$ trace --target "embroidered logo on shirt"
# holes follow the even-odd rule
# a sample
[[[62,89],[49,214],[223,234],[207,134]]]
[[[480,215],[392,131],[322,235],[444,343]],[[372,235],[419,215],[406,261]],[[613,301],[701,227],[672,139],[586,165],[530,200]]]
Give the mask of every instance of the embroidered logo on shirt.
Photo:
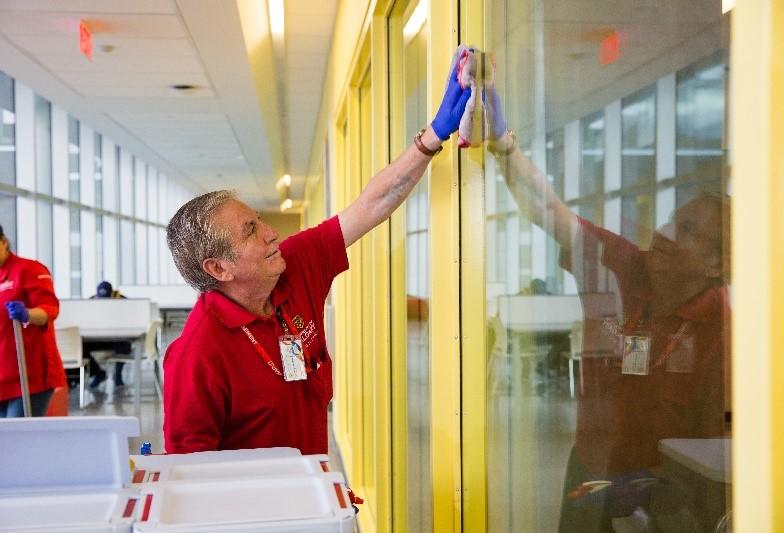
[[[304,347],[309,347],[312,342],[316,337],[317,330],[315,324],[311,319],[306,327],[302,330],[301,335],[303,341]]]
[[[294,315],[293,322],[296,328],[301,330],[302,329],[304,325],[304,321],[300,314]]]
[[[14,280],[8,280],[1,283],[0,284],[0,291],[10,290],[14,288]]]

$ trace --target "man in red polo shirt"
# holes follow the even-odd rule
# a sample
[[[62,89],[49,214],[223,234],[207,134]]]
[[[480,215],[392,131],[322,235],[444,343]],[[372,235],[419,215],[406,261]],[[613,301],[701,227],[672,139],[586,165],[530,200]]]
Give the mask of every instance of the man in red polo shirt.
[[[278,243],[278,234],[229,191],[212,192],[191,200],[176,213],[167,227],[167,240],[176,265],[185,280],[201,293],[179,339],[171,344],[164,359],[164,438],[167,453],[282,446],[299,448],[303,454],[327,453],[327,406],[332,396],[332,367],[324,336],[323,309],[333,278],[349,267],[345,249],[383,221],[405,200],[442,144],[457,129],[471,90],[461,88],[453,67],[442,103],[431,125],[417,134],[412,145],[396,160],[377,174],[353,203],[335,217]]]
[[[15,339],[12,320],[17,320],[25,325],[22,332],[32,416],[44,416],[55,388],[66,384],[65,372],[55,339],[53,324],[59,313],[59,302],[55,294],[51,276],[46,268],[39,262],[19,257],[11,252],[9,242],[0,226],[0,304],[5,310],[0,318],[0,418],[20,417],[24,415]]]
[[[655,491],[660,463],[659,442],[671,438],[697,439],[727,436],[730,427],[725,419],[728,404],[730,312],[726,286],[728,257],[726,228],[729,217],[729,201],[722,196],[703,193],[675,211],[672,221],[655,232],[649,249],[644,251],[628,240],[575,215],[555,193],[543,173],[526,158],[505,125],[497,92],[490,84],[486,89],[490,138],[488,147],[518,206],[536,224],[545,229],[561,246],[561,266],[574,275],[583,307],[581,373],[582,390],[577,399],[577,438],[566,468],[559,532],[613,532],[613,519],[630,516],[667,491]]]

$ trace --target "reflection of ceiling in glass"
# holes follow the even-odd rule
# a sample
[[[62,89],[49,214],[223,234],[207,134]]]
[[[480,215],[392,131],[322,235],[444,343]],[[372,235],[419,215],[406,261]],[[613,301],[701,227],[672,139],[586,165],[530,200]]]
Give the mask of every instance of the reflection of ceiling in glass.
[[[683,68],[721,48],[726,48],[728,41],[728,17],[722,18],[720,3],[715,0],[664,0],[656,2],[621,0],[570,0],[520,1],[492,0],[488,23],[489,47],[498,58],[498,86],[514,94],[513,107],[519,107],[523,115],[534,108],[534,100],[544,101],[548,131],[587,114],[616,99],[626,96],[655,82],[660,77]],[[610,62],[602,62],[603,44],[617,36],[617,58]],[[701,72],[701,76],[722,76],[713,69]],[[544,89],[544,98],[536,98],[535,93]],[[503,79],[513,73],[514,80]]]

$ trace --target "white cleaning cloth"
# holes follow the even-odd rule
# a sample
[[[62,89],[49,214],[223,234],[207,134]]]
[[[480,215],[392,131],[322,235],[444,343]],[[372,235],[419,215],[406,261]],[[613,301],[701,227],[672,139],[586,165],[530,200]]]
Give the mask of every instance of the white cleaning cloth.
[[[481,98],[477,97],[479,91],[477,79],[477,56],[475,47],[460,45],[457,50],[453,59],[453,66],[457,62],[457,78],[461,88],[471,88],[471,93],[460,121],[458,131],[458,144],[459,148],[475,147],[481,145],[486,130],[484,112]]]

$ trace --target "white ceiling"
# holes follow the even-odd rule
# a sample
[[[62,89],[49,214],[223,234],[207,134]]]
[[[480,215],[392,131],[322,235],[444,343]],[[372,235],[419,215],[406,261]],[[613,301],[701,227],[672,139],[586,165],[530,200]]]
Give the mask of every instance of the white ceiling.
[[[264,26],[252,29],[255,35],[268,35],[266,16],[242,21],[249,0],[0,0],[0,68],[167,174],[183,180],[199,191],[233,187],[255,208],[272,210],[280,204],[274,184],[282,170],[293,176],[292,195],[295,200],[302,196],[334,25],[337,0],[287,0],[285,10],[285,43],[280,53],[282,72],[257,72],[266,65],[275,65],[274,58],[250,58],[248,23]],[[85,20],[93,32],[93,58],[90,62],[78,49],[78,21]],[[282,88],[284,106],[274,101],[271,108],[283,111],[277,116],[263,115],[262,108],[277,96],[266,87]],[[173,84],[192,84],[198,89],[183,95],[169,88]],[[258,0],[257,10],[266,15],[266,0]]]

